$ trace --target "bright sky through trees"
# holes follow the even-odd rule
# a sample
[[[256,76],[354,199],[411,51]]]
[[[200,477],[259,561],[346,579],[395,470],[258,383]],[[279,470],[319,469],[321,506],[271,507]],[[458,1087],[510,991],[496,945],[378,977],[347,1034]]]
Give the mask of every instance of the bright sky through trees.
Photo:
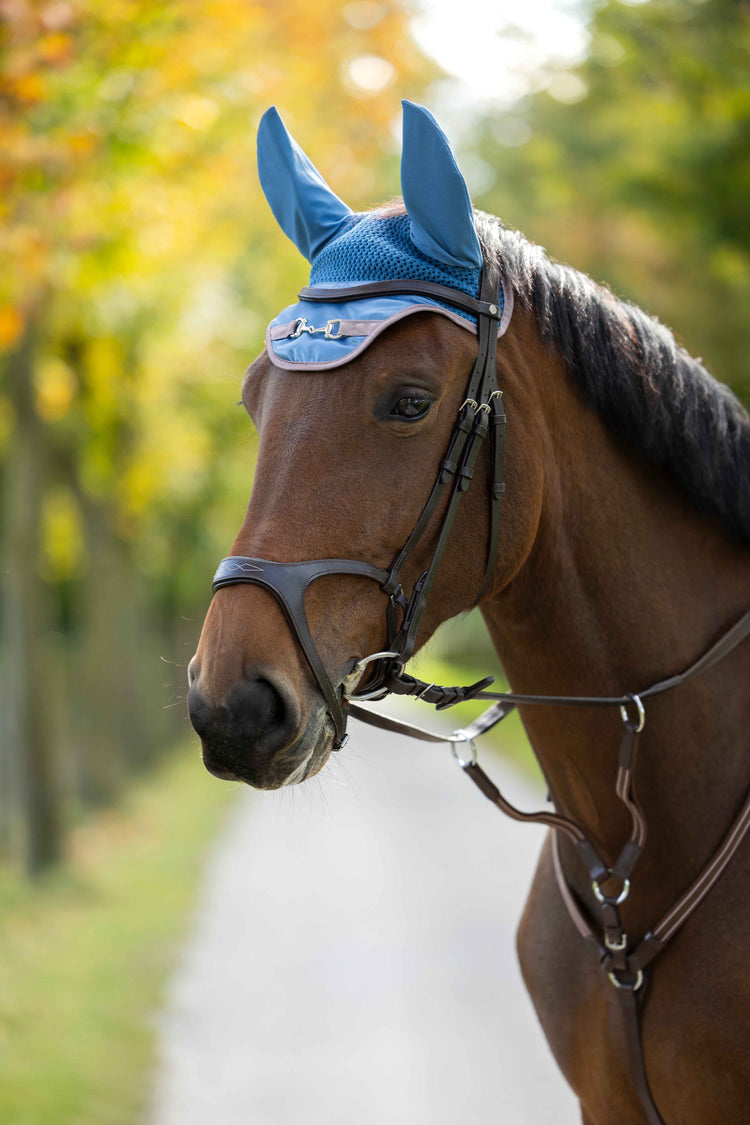
[[[585,6],[578,0],[466,0],[457,7],[454,0],[421,0],[420,12],[413,24],[415,38],[424,51],[437,60],[446,71],[461,81],[459,87],[452,83],[451,98],[458,97],[462,105],[490,102],[506,106],[546,82],[548,68],[577,62],[584,56],[587,44]],[[573,99],[575,91],[568,93],[560,86],[560,100]]]

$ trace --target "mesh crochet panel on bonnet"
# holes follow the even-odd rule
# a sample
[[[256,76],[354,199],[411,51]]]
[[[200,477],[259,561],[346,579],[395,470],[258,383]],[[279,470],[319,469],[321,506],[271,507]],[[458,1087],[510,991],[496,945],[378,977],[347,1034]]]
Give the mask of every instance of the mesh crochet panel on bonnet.
[[[409,217],[405,214],[395,215],[376,211],[352,216],[351,223],[319,252],[312,266],[310,278],[310,285],[353,285],[382,280],[407,279],[423,280],[451,287],[474,297],[479,294],[480,270],[451,267],[423,254],[411,241],[409,233]],[[465,313],[466,319],[476,323],[476,319]]]

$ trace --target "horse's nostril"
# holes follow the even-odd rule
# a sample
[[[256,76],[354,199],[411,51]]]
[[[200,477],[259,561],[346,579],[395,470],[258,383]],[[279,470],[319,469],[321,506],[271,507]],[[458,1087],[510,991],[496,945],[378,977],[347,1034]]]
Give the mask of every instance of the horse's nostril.
[[[188,692],[188,712],[191,723],[196,732],[203,738],[216,723],[218,709],[209,704],[200,693],[193,680]]]
[[[284,744],[290,726],[288,710],[280,693],[269,680],[259,679],[238,686],[228,698],[225,705],[228,721],[234,728],[237,737],[240,741],[257,746],[267,751],[280,748]]]
[[[210,703],[201,695],[197,681],[191,686],[188,695],[188,707],[191,723],[204,742],[237,767],[251,755],[261,754],[266,757],[289,745],[295,739],[298,715],[294,706],[286,701],[281,691],[267,678],[238,683],[220,704]]]

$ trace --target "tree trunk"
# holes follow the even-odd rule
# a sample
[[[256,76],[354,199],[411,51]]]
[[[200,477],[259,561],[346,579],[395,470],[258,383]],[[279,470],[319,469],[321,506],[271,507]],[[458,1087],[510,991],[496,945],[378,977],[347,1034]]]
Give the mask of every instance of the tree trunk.
[[[46,684],[43,633],[49,626],[48,590],[38,574],[39,538],[46,467],[45,429],[35,411],[33,396],[33,341],[30,333],[17,353],[8,359],[5,375],[17,422],[10,440],[5,463],[2,608],[5,708],[2,772],[8,787],[4,811],[7,821],[6,837],[12,854],[21,857],[27,872],[35,874],[59,859],[62,851],[60,803],[61,797],[56,777],[50,693]]]

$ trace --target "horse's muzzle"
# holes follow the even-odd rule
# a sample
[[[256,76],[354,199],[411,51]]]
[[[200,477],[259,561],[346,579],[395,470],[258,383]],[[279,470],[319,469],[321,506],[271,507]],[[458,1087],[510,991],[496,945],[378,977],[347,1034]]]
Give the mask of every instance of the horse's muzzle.
[[[266,678],[242,682],[219,704],[207,700],[202,694],[198,677],[189,690],[188,707],[191,723],[201,739],[204,763],[211,774],[224,779],[242,781],[258,788],[273,789],[302,780],[321,767],[328,755],[321,746],[325,714],[323,710],[318,723],[312,716],[302,731],[300,710],[290,690]]]

